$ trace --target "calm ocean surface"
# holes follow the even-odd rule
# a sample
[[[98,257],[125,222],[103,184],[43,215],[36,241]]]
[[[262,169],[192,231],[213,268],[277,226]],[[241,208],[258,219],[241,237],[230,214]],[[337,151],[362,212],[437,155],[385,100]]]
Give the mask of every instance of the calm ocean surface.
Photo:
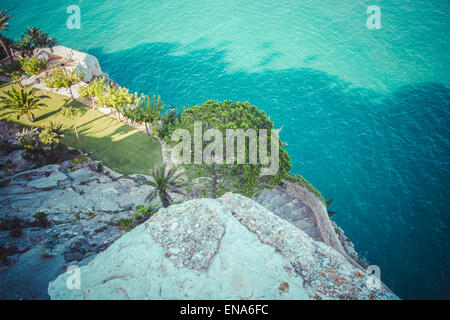
[[[18,0],[2,0],[2,6],[13,16],[7,36],[17,38],[27,26],[39,27],[58,39],[61,44],[91,53],[97,56],[104,71],[120,84],[134,91],[159,94],[169,104],[180,106],[199,104],[208,99],[246,100],[266,111],[277,126],[283,125],[282,139],[288,143],[294,172],[302,174],[318,188],[327,199],[335,199],[331,207],[336,213],[335,219],[369,262],[380,266],[382,280],[402,298],[450,298],[450,215],[448,211],[450,194],[450,145],[449,141],[450,105],[450,2],[446,0],[296,1],[185,0],[143,1],[115,0],[104,1]],[[380,5],[382,17],[382,29],[370,31],[366,26],[368,5]],[[66,8],[73,3],[81,8],[81,30],[66,29]]]

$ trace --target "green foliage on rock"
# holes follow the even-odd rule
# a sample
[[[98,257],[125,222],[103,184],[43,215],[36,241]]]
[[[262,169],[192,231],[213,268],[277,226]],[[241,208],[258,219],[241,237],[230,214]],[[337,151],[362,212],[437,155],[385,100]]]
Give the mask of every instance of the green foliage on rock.
[[[40,135],[38,128],[34,127],[30,128],[23,128],[22,131],[18,132],[16,136],[20,144],[26,149],[36,149],[38,145],[39,141],[39,133]]]
[[[47,67],[47,63],[45,59],[41,58],[37,58],[33,56],[34,57],[31,57],[21,58],[17,60],[19,63],[23,71],[31,75],[35,75],[39,73],[41,71],[46,69]]]
[[[162,166],[155,167],[150,173],[151,180],[146,181],[146,185],[147,184],[153,187],[153,188],[147,196],[145,200],[150,203],[156,198],[159,198],[164,208],[166,208],[174,202],[170,193],[175,194],[179,194],[184,195],[182,188],[186,185],[182,179],[182,173],[177,172],[177,168],[173,167],[168,170],[164,163]]]
[[[119,229],[127,232],[131,230],[137,226],[138,225],[143,223],[159,210],[159,206],[155,205],[151,205],[153,206],[138,206],[135,211],[131,216],[123,218],[120,219],[118,223],[119,225]]]
[[[274,186],[280,183],[283,178],[287,176],[291,166],[289,156],[282,146],[281,140],[279,141],[279,168],[276,175],[260,176],[261,168],[268,166],[258,161],[257,164],[250,164],[249,153],[249,141],[246,137],[245,144],[245,155],[244,164],[222,164],[200,164],[190,165],[189,169],[195,172],[193,177],[208,176],[212,178],[209,190],[213,197],[218,197],[226,191],[233,191],[251,197],[260,189],[265,187]],[[218,102],[211,100],[202,104],[183,110],[180,127],[190,130],[192,140],[194,136],[194,121],[202,121],[202,129],[203,135],[207,129],[216,129],[222,132],[223,136],[223,154],[226,155],[226,129],[241,129],[245,132],[249,129],[254,129],[258,135],[260,129],[266,129],[267,135],[267,147],[266,154],[270,158],[271,153],[270,149],[272,137],[270,133],[274,126],[273,122],[268,118],[265,112],[252,105],[248,102],[234,102],[230,101]],[[203,151],[210,142],[203,141]],[[259,142],[257,145],[257,152],[259,160],[260,150]],[[237,148],[235,148],[235,158],[237,153]]]
[[[103,96],[105,89],[106,91],[106,79],[103,77],[99,78],[96,78],[92,80],[89,84],[79,88],[79,92],[80,96],[84,99],[89,99],[91,100],[92,108],[95,108],[95,99],[97,98],[98,99],[102,94]]]
[[[177,111],[173,109],[169,111],[168,110],[165,114],[161,114],[161,125],[158,131],[158,134],[159,138],[163,139],[168,142],[170,142],[171,136],[174,130],[175,130],[180,127],[181,123],[181,114],[177,113]]]
[[[150,125],[153,132],[157,132],[157,123],[161,117],[161,113],[165,105],[160,96],[152,95],[154,96],[141,95],[140,97],[135,99],[132,104],[128,104],[123,107],[122,110],[123,115],[132,121],[145,124],[146,134],[150,136]],[[137,94],[134,95],[137,97]]]
[[[48,87],[53,88],[68,88],[77,83],[81,82],[85,76],[83,72],[74,70],[72,71],[67,71],[60,67],[52,68],[43,80],[44,84]]]

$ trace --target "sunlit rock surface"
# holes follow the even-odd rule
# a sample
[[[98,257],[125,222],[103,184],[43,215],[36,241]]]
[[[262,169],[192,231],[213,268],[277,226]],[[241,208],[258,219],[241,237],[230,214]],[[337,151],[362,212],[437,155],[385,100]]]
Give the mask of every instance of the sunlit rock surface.
[[[81,289],[68,289],[67,282],[71,283],[73,274],[65,273],[49,284],[48,293],[52,299],[338,299],[396,299],[395,295],[382,285],[368,286],[369,274],[353,265],[339,253],[330,247],[313,239],[290,223],[278,217],[254,201],[239,195],[228,193],[218,200],[208,199],[193,200],[161,210],[146,222],[120,238],[105,251],[97,255],[91,262],[80,269]]]

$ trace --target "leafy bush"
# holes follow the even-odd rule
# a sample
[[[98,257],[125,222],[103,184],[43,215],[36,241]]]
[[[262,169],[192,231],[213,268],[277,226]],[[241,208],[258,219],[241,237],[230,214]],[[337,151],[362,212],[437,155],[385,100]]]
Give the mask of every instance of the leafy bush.
[[[261,168],[267,167],[260,162],[250,165],[249,154],[250,143],[247,137],[243,143],[245,154],[244,163],[222,164],[192,164],[187,167],[196,177],[211,176],[211,182],[208,191],[213,197],[217,197],[227,191],[239,193],[251,198],[260,188],[278,185],[288,173],[291,167],[289,156],[278,137],[279,153],[279,166],[278,171],[275,175],[260,176]],[[194,123],[200,120],[202,124],[202,135],[207,130],[213,128],[220,131],[225,138],[227,129],[241,129],[245,131],[251,129],[258,133],[260,129],[268,130],[266,148],[271,146],[271,130],[275,128],[273,123],[267,116],[265,112],[247,102],[236,102],[228,101],[218,102],[210,100],[182,111],[181,118],[181,123],[180,127],[189,130],[193,142],[194,132]],[[265,154],[270,160],[271,150],[259,150],[258,142],[256,148],[256,155]],[[227,139],[223,139],[223,156],[226,150]],[[204,141],[203,151],[210,142]],[[234,151],[234,159],[236,159],[237,147]]]
[[[172,134],[174,130],[175,130],[180,126],[181,120],[181,115],[179,114],[174,110],[170,110],[165,114],[161,116],[161,126],[158,132],[158,134],[159,138],[163,139],[169,142]]]
[[[43,80],[44,84],[48,87],[53,88],[66,88],[70,87],[75,84],[81,82],[85,76],[83,72],[74,70],[72,71],[65,71],[61,66],[56,68],[52,68],[47,76]]]
[[[90,83],[80,88],[79,91],[81,97],[84,98],[98,97],[102,95],[106,89],[107,85],[106,83],[106,79],[103,77],[99,78],[97,78],[93,79]]]
[[[103,95],[105,91],[107,86],[106,84],[106,80],[103,76],[102,78],[96,78],[89,83],[89,84],[79,88],[79,93],[81,98],[86,99],[91,99],[93,109],[95,107],[95,103],[94,98],[98,98]]]
[[[154,96],[142,95],[138,98],[136,92],[131,98],[132,103],[126,103],[122,105],[121,111],[124,116],[133,121],[136,122],[144,123],[145,125],[147,135],[150,135],[150,125],[154,133],[157,129],[157,122],[161,117],[161,113],[165,105],[160,96],[152,95]]]
[[[42,58],[31,57],[29,58],[24,58],[18,59],[19,64],[20,64],[23,71],[29,74],[34,75],[38,74],[41,71],[47,68],[47,64],[46,60]]]
[[[71,163],[74,165],[79,165],[81,164],[89,161],[88,157],[83,154],[79,154],[78,156],[71,160]]]

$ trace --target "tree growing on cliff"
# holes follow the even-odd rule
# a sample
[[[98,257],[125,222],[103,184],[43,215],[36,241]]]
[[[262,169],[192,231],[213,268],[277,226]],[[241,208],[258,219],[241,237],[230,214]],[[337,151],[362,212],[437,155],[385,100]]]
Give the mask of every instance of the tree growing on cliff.
[[[27,28],[26,31],[26,35],[30,37],[32,41],[34,48],[51,48],[57,44],[57,40],[54,38],[50,37],[48,33],[44,33],[38,28],[33,27],[35,28]]]
[[[277,174],[260,177],[261,168],[265,167],[260,158],[259,163],[252,164],[250,160],[250,137],[246,136],[244,141],[245,157],[243,163],[228,164],[224,162],[209,164],[205,163],[188,165],[188,170],[192,170],[195,176],[212,176],[211,185],[207,185],[206,192],[212,192],[213,197],[219,196],[226,191],[234,191],[250,197],[260,188],[278,185],[284,177],[286,177],[291,167],[289,156],[283,147],[283,143],[279,140],[279,166]],[[218,102],[211,100],[184,110],[182,114],[180,127],[188,130],[193,140],[194,134],[194,122],[201,122],[201,131],[202,137],[208,129],[215,129],[221,132],[225,137],[227,129],[241,129],[245,132],[252,128],[257,134],[261,128],[268,132],[275,128],[273,122],[267,117],[265,112],[247,102],[234,102],[230,101]],[[271,158],[270,150],[260,150],[260,145],[257,145],[256,155],[267,154],[267,157]],[[210,140],[205,139],[202,146],[202,150],[206,149]],[[271,145],[271,135],[270,132],[267,136],[267,145]],[[223,140],[223,151],[227,148],[227,141]],[[236,159],[237,147],[234,153]]]
[[[92,80],[89,84],[80,88],[79,91],[80,96],[84,99],[90,99],[91,103],[92,109],[95,109],[95,101],[96,97],[97,99],[102,95],[103,95],[106,89],[106,79],[103,77],[99,78],[96,78]]]
[[[142,95],[139,98],[135,99],[134,105],[127,105],[122,109],[124,116],[132,121],[140,123],[144,123],[145,128],[147,136],[150,136],[150,125],[153,132],[157,132],[157,123],[161,118],[161,113],[164,108],[164,103],[159,96],[154,95],[151,97],[146,95]]]
[[[27,28],[25,33],[32,39],[34,46],[37,46],[38,40],[40,36],[42,33],[42,31],[38,28],[32,27],[34,28]]]
[[[41,110],[42,108],[48,106],[40,100],[46,99],[50,99],[50,97],[46,95],[37,95],[38,90],[35,87],[29,90],[25,88],[21,88],[14,86],[9,90],[4,93],[4,96],[0,96],[0,103],[2,103],[4,108],[10,108],[18,114],[18,119],[21,116],[25,116],[29,122],[33,122],[35,118],[33,111],[36,110]]]
[[[124,87],[116,86],[109,85],[98,97],[98,105],[102,107],[112,108],[116,111],[116,115],[117,121],[121,121],[120,115],[122,114],[124,110],[127,106],[135,104],[137,98],[135,94],[130,93],[128,89]]]
[[[108,87],[107,93],[109,102],[107,103],[114,108],[116,112],[117,119],[120,123],[121,119],[120,116],[126,106],[131,105],[136,101],[135,97],[127,88],[119,86],[120,87]]]
[[[7,31],[9,26],[8,20],[12,17],[11,15],[7,16],[6,14],[6,10],[3,10],[0,14],[0,35],[5,31]],[[5,52],[10,62],[10,63],[15,65],[15,62],[10,53],[10,51],[7,47],[5,43],[1,37],[0,38],[0,44]]]
[[[155,167],[150,173],[151,179],[145,183],[155,188],[146,196],[146,201],[150,202],[158,197],[165,208],[167,208],[173,201],[169,193],[185,194],[182,189],[184,185],[181,179],[181,173],[176,174],[176,168],[174,167],[168,170],[167,169],[165,163],[161,166]]]
[[[34,48],[32,39],[28,36],[21,36],[20,40],[16,40],[15,44],[15,48],[20,51],[22,58],[29,57],[31,57],[33,53],[33,48]]]
[[[42,33],[38,35],[36,43],[35,42],[36,47],[43,48],[52,48],[58,43],[56,39],[51,37],[50,37],[48,33]]]

